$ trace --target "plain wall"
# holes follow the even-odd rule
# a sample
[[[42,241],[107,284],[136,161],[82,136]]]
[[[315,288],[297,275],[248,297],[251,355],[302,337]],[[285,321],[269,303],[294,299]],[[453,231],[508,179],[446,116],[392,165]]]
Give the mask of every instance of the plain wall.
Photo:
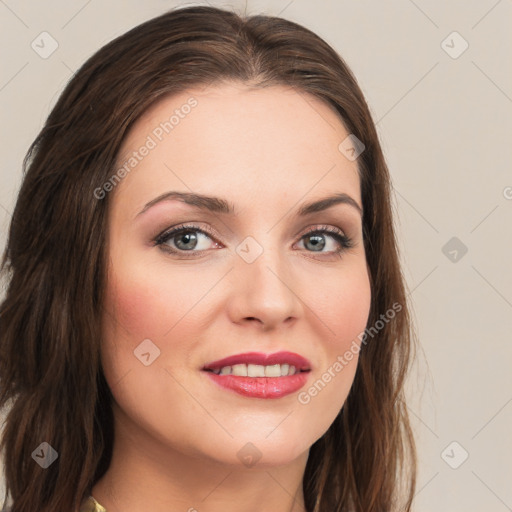
[[[511,332],[512,328],[512,178],[510,162],[510,139],[512,135],[512,72],[510,64],[512,5],[510,1],[370,1],[248,1],[246,12],[276,14],[300,23],[318,33],[338,51],[353,70],[365,94],[375,120],[392,177],[402,260],[422,349],[408,385],[409,405],[418,444],[420,466],[415,511],[444,510],[455,512],[512,510],[512,443],[510,434],[512,422]],[[0,176],[0,250],[5,246],[6,232],[21,180],[21,161],[66,83],[83,62],[104,44],[143,21],[185,2],[143,1],[68,2],[63,0],[40,2],[13,0],[0,3],[0,44],[2,59],[0,82],[2,168]],[[59,43],[56,51],[44,60],[30,45],[45,30]],[[209,4],[245,9],[245,2],[213,2]]]

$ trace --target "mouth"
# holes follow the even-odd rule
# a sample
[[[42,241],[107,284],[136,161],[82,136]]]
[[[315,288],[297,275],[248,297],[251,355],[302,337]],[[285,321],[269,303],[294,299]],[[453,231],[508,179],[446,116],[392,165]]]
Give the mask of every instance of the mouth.
[[[280,352],[272,354],[265,354],[253,352],[232,356],[206,364],[202,369],[215,383],[224,388],[245,396],[257,398],[278,398],[289,394],[303,387],[311,370],[311,366],[308,360],[297,354],[289,352]]]
[[[286,364],[265,365],[247,364],[238,364],[230,366],[224,366],[220,368],[210,369],[206,369],[203,371],[208,371],[218,375],[232,375],[242,377],[284,377],[294,375],[301,372],[306,372],[310,370],[301,370],[292,365],[284,363]]]
[[[255,352],[250,352],[231,356],[206,364],[203,368],[204,371],[210,371],[219,375],[230,375],[256,377],[277,377],[293,375],[300,372],[306,372],[311,370],[311,366],[308,360],[296,353],[282,351],[271,354],[267,354]]]

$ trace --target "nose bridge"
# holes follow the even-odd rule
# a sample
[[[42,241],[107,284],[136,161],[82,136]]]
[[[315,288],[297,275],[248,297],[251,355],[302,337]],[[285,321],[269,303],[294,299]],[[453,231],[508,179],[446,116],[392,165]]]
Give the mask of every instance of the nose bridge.
[[[235,286],[235,299],[241,309],[240,314],[246,317],[255,317],[266,323],[273,321],[284,320],[289,317],[297,314],[298,299],[291,284],[292,278],[292,272],[288,260],[289,256],[286,249],[277,239],[277,231],[272,231],[254,236],[248,236],[236,249],[237,255],[234,272]]]
[[[263,287],[280,288],[284,284],[276,277],[281,275],[283,279],[286,278],[287,266],[285,263],[286,255],[283,247],[280,247],[276,241],[271,242],[271,236],[269,236],[260,244],[260,250],[256,253],[254,261],[244,260],[244,264],[240,263],[243,271],[254,274],[254,286],[260,285]]]
[[[276,233],[271,232],[247,237],[237,248],[238,259],[236,265],[240,270],[241,273],[253,275],[254,280],[253,285],[261,284],[266,287],[273,282],[276,278],[274,274],[268,269],[273,269],[274,273],[278,273],[281,267],[285,268],[283,261],[285,257],[284,250],[276,239]]]

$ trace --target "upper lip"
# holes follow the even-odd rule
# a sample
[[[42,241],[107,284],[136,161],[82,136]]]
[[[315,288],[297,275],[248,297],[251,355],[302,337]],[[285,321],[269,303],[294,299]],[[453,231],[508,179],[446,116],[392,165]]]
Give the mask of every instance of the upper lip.
[[[310,370],[310,362],[306,359],[298,354],[285,351],[282,351],[270,354],[255,352],[250,352],[234,355],[205,364],[202,369],[205,370],[210,370],[217,369],[228,366],[232,366],[238,364],[251,364],[267,366],[278,364],[287,364],[295,366],[296,369],[305,371]]]

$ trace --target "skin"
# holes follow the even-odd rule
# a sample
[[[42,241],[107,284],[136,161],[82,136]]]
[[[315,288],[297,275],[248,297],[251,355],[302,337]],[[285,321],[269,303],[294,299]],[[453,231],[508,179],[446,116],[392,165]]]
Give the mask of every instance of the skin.
[[[109,263],[103,330],[102,360],[105,376],[114,396],[115,440],[111,465],[102,479],[92,488],[92,494],[109,512],[166,511],[228,512],[236,510],[290,512],[304,511],[302,481],[310,447],[327,431],[341,409],[352,384],[358,360],[357,354],[307,405],[299,402],[298,395],[319,379],[365,328],[370,310],[371,290],[362,235],[362,219],[357,209],[344,203],[300,219],[294,214],[303,203],[344,191],[362,207],[357,162],[348,160],[337,147],[349,135],[336,112],[314,97],[280,85],[254,90],[243,84],[226,83],[203,89],[194,89],[160,101],[139,118],[120,149],[120,165],[147,140],[149,134],[192,96],[199,102],[111,192],[108,247]],[[278,399],[248,398],[216,386],[200,368],[207,362],[248,351],[271,353],[283,350],[295,352],[310,360],[311,370],[306,385],[299,391]],[[201,211],[178,200],[160,202],[137,216],[149,201],[170,190],[222,197],[234,204],[238,215]],[[151,242],[161,233],[184,222],[214,229],[215,238],[197,232],[197,249],[180,234],[167,241],[167,246],[183,252],[174,256]],[[305,233],[324,226],[338,228],[353,240],[353,247],[335,255],[340,243],[328,233],[319,234],[326,246],[315,250]],[[134,354],[135,348],[147,338],[159,348],[161,354],[147,367]],[[250,235],[264,251],[249,265],[235,249]],[[236,454],[250,441],[262,457],[250,468]],[[202,255],[185,259],[193,251],[205,250]]]

